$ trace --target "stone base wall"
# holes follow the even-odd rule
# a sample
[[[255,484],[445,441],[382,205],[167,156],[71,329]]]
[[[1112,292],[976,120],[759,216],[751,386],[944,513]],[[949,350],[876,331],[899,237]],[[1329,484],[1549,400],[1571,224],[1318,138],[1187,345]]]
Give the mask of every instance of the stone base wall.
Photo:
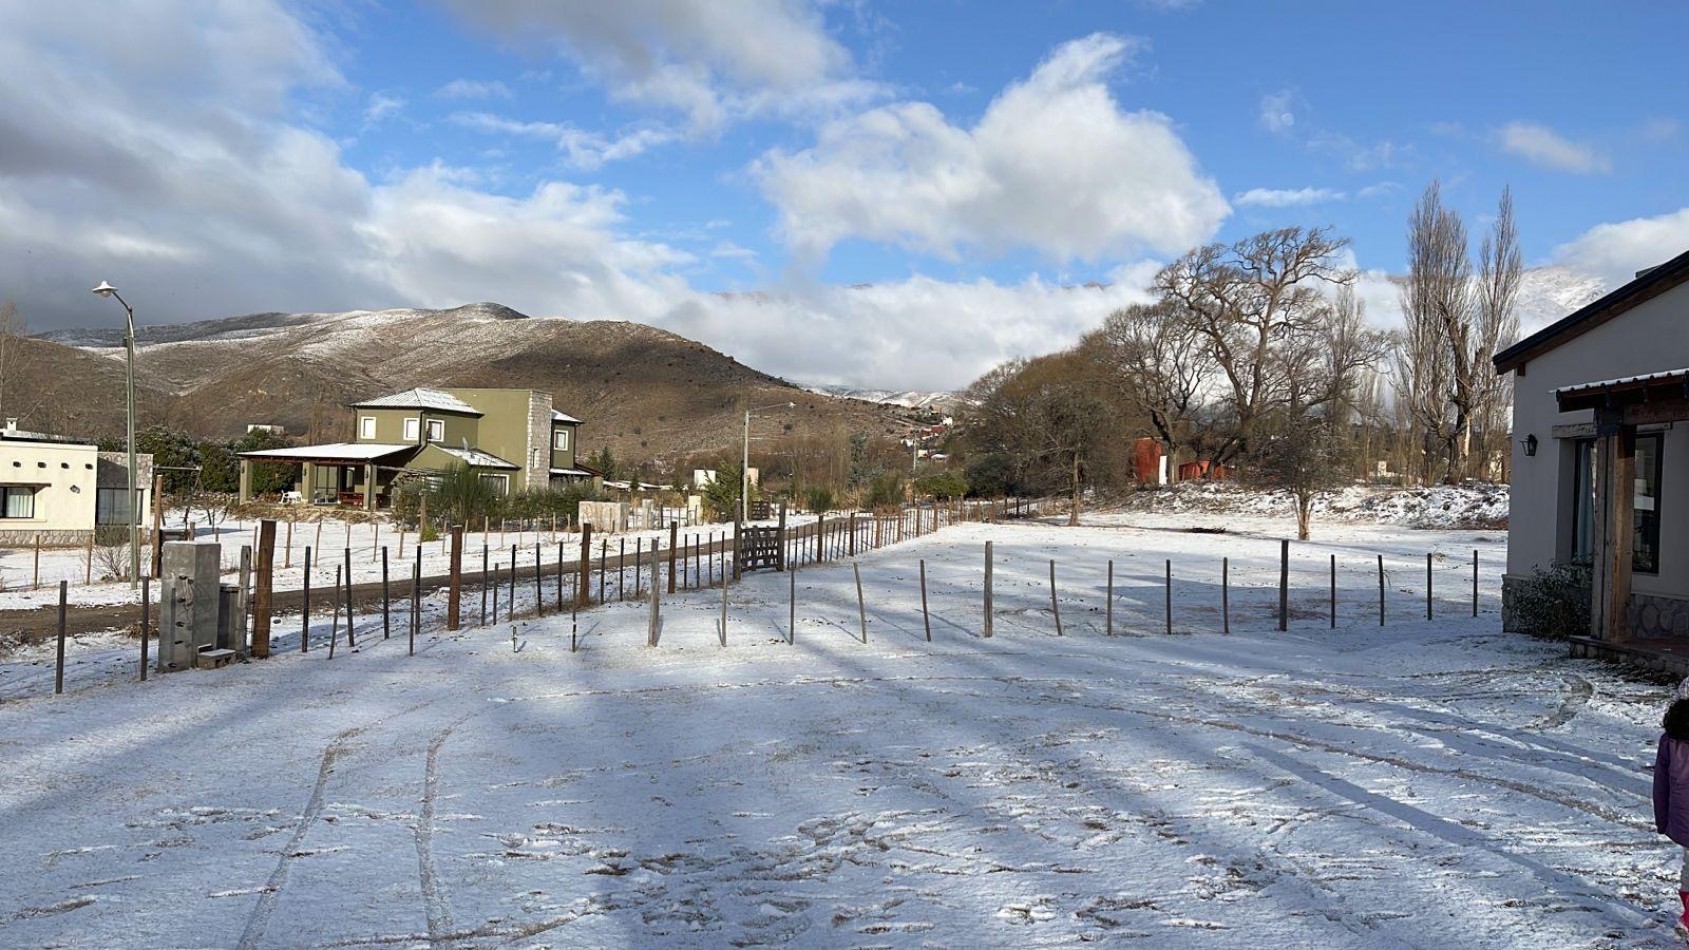
[[[1634,637],[1644,639],[1661,639],[1668,638],[1689,639],[1689,599],[1633,592],[1628,611],[1630,626]]]
[[[0,530],[0,547],[16,549],[21,548],[33,548],[38,541],[44,547],[85,547],[95,531],[85,530],[54,530],[48,531]]]

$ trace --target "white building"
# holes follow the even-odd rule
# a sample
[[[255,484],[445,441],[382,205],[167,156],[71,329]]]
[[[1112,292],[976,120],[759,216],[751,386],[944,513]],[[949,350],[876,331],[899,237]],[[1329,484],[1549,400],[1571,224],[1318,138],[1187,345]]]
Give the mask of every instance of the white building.
[[[1612,644],[1628,640],[1689,637],[1689,500],[1689,253],[1682,254],[1494,356],[1496,371],[1515,374],[1508,572],[1503,584],[1510,587],[1529,577],[1533,569],[1560,563],[1590,564],[1594,574],[1592,638]]]
[[[94,443],[17,429],[15,420],[9,420],[0,434],[0,545],[30,545],[38,540],[45,545],[77,545],[86,544],[98,525],[128,523],[126,454],[100,452]],[[137,496],[143,524],[149,523],[145,515],[151,504],[152,456],[138,455]]]

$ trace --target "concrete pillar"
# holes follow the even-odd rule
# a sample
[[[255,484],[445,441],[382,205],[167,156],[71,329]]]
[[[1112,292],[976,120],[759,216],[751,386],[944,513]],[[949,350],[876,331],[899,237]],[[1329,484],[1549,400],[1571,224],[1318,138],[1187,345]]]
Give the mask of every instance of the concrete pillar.
[[[163,545],[161,605],[159,635],[158,670],[163,673],[194,668],[200,647],[217,647],[220,610],[220,586],[219,581],[220,545],[189,542],[169,542]]]
[[[376,466],[372,463],[366,463],[364,467],[364,507],[366,511],[375,511],[376,485]]]
[[[252,496],[252,464],[251,460],[243,458],[240,463],[239,492],[239,502],[244,504],[250,501]]]
[[[314,503],[315,481],[315,464],[308,461],[302,463],[301,481],[299,489],[306,505]]]

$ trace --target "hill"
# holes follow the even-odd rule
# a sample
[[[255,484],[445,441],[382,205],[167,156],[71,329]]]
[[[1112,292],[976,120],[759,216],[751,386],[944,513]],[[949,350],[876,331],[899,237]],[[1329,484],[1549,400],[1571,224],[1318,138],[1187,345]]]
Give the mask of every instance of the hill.
[[[582,449],[606,446],[621,460],[670,459],[693,453],[732,450],[741,444],[744,407],[795,402],[794,410],[767,414],[756,429],[790,426],[792,433],[843,430],[898,437],[913,423],[909,409],[810,392],[684,337],[632,322],[533,318],[495,303],[479,303],[443,310],[401,309],[339,313],[263,314],[138,330],[137,375],[147,383],[141,415],[211,438],[241,434],[249,423],[281,424],[292,434],[315,440],[348,439],[352,420],[346,404],[417,386],[512,387],[551,392],[557,407],[583,420]],[[121,370],[120,337],[109,332],[72,330],[54,333],[34,345],[63,359]]]

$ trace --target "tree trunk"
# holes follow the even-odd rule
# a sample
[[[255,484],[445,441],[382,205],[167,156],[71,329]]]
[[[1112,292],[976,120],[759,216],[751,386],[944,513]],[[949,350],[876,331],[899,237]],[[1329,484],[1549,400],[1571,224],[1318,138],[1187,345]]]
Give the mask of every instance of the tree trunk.
[[[1082,490],[1080,476],[1080,459],[1076,452],[1073,459],[1072,490],[1072,502],[1068,524],[1072,526],[1078,526],[1082,495]]]
[[[1311,507],[1313,499],[1312,494],[1297,496],[1297,516],[1298,540],[1304,541],[1309,540],[1310,534]]]

